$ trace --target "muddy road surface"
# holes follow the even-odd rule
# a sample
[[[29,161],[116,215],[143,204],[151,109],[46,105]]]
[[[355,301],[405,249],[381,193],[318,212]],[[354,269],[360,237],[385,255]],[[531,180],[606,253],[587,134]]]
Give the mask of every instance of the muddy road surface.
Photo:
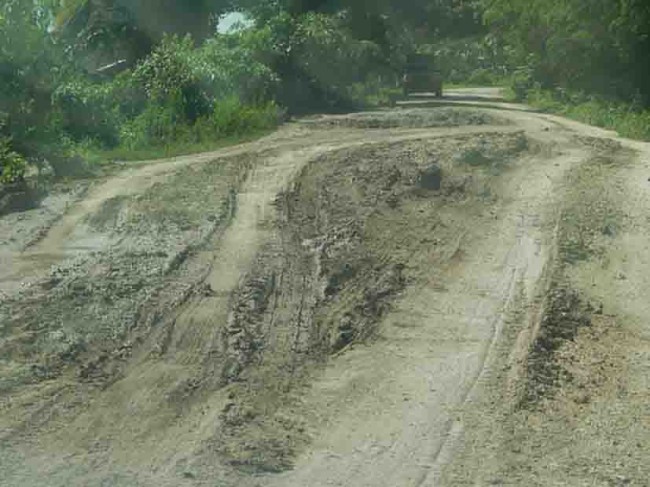
[[[650,448],[650,299],[650,145],[621,139],[612,133],[502,102],[492,89],[450,91],[442,101],[417,96],[392,110],[301,119],[258,141],[212,153],[130,165],[108,177],[59,184],[30,209],[0,212],[0,486],[424,487],[465,485],[588,486],[648,485]]]

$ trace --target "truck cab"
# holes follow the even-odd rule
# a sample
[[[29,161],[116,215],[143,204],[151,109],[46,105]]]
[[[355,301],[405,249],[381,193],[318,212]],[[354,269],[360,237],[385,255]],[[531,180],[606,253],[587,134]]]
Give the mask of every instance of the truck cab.
[[[408,57],[404,72],[402,79],[402,87],[405,97],[412,93],[434,93],[436,97],[442,97],[442,88],[443,80],[441,74],[435,69],[432,57],[427,55],[417,54]]]

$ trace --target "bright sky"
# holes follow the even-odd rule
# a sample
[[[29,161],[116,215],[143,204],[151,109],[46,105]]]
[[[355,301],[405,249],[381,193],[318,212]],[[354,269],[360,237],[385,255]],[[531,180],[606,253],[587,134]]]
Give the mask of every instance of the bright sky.
[[[220,33],[227,33],[232,31],[236,28],[236,24],[240,23],[246,26],[252,25],[252,21],[244,15],[238,12],[232,12],[221,17],[221,18],[217,27],[217,31]]]

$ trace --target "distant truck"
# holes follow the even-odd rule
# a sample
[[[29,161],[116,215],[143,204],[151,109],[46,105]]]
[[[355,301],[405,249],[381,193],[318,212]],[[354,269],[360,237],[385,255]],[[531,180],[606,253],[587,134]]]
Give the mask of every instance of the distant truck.
[[[442,91],[443,79],[440,73],[434,67],[433,61],[430,56],[422,55],[412,55],[408,57],[402,80],[402,87],[405,97],[412,93],[433,93],[437,97],[442,97]]]

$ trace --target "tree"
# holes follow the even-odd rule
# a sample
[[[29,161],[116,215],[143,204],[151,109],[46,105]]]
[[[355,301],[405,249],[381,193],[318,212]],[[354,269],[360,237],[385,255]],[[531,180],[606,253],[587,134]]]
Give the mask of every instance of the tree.
[[[183,36],[190,35],[197,44],[212,36],[215,31],[215,22],[217,17],[231,8],[231,0],[65,0],[59,8],[56,16],[55,31],[88,56],[88,64],[91,69],[118,59],[125,59],[131,65],[148,54],[153,48],[167,34]]]
[[[11,149],[29,156],[38,157],[42,147],[52,138],[49,123],[51,112],[50,98],[57,79],[63,74],[60,66],[63,55],[47,34],[50,17],[47,3],[30,0],[6,0],[0,7],[0,137],[4,137],[5,149],[11,139]]]
[[[647,82],[650,68],[650,4],[644,0],[483,0],[485,18],[491,29],[510,46],[513,62],[520,67],[526,67],[535,81],[545,88],[561,87],[625,99],[641,98],[645,103],[650,103],[650,87]]]

